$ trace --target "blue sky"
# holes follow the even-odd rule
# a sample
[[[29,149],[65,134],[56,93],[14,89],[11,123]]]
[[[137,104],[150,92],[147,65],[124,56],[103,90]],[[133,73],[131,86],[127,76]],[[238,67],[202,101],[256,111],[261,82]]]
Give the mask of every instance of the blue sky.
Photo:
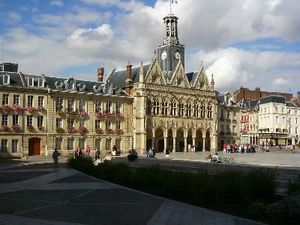
[[[162,43],[163,33],[163,24],[162,19],[169,11],[169,1],[165,0],[64,0],[1,0],[0,5],[0,56],[4,61],[15,62],[19,63],[20,71],[33,74],[44,74],[65,77],[71,76],[82,79],[95,80],[97,67],[103,64],[107,77],[114,68],[120,69],[124,68],[129,60],[134,65],[139,65],[141,61],[148,64],[154,55],[153,51]],[[179,18],[179,34],[180,42],[186,46],[186,72],[197,71],[202,61],[209,76],[212,72],[215,78],[217,90],[224,91],[237,89],[241,86],[252,88],[259,87],[265,90],[282,91],[295,93],[300,90],[300,20],[299,14],[300,8],[300,1],[294,0],[246,0],[242,1],[230,0],[178,0],[178,4],[173,4],[173,11]]]

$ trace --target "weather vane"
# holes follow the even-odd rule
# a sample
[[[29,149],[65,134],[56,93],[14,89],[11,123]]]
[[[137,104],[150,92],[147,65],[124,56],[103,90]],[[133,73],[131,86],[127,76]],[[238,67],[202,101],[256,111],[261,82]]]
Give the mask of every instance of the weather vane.
[[[172,14],[172,4],[177,4],[177,0],[170,0],[170,14]]]

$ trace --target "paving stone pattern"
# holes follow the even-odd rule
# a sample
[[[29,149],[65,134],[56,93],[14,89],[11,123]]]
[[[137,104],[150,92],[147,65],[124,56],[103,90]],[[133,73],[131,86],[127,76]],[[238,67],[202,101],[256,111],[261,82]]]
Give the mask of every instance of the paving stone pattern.
[[[109,225],[205,225],[209,224],[214,225],[249,225],[262,224],[257,222],[201,208],[155,196],[130,189],[88,176],[72,169],[64,167],[56,169],[52,168],[51,163],[47,166],[43,164],[35,165],[20,166],[16,168],[0,166],[0,178],[11,182],[0,182],[0,225],[53,225],[81,225],[86,224]]]

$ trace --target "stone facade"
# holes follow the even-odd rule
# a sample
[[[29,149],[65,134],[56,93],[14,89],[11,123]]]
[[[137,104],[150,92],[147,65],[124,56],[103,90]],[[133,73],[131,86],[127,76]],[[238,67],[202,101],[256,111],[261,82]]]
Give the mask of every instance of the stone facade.
[[[2,103],[0,111],[1,121],[0,137],[1,141],[0,152],[1,155],[10,155],[24,157],[28,155],[42,155],[47,156],[56,148],[64,155],[73,155],[77,146],[85,150],[88,146],[93,151],[97,146],[103,154],[111,150],[113,145],[125,153],[132,145],[132,105],[133,99],[123,93],[123,91],[115,89],[108,83],[77,80],[72,78],[66,79],[44,76],[45,75],[37,76],[8,71],[0,72],[0,102]]]
[[[165,31],[165,35],[163,39],[163,44],[158,47],[156,51],[156,57],[152,59],[150,64],[134,68],[129,63],[126,70],[114,71],[107,80],[120,88],[121,88],[134,98],[133,109],[133,147],[141,152],[145,152],[149,148],[153,146],[156,152],[194,151],[213,151],[217,150],[217,102],[214,87],[215,83],[213,77],[209,80],[202,65],[197,73],[185,73],[184,64],[184,46],[179,42],[177,24],[178,18],[172,14],[168,16],[164,17]]]

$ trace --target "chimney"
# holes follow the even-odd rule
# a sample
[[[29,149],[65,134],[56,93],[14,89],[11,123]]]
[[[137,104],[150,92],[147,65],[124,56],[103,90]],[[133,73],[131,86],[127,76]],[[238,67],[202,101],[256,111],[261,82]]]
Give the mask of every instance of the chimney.
[[[129,95],[130,95],[134,94],[132,92],[133,85],[132,84],[132,65],[131,65],[129,60],[127,67],[126,73],[126,77],[125,82],[126,84],[124,88],[125,88],[125,92]]]
[[[100,66],[97,71],[98,81],[99,83],[103,83],[104,71],[104,67],[102,66]]]
[[[132,64],[131,66],[130,62],[129,60],[127,67],[126,74],[126,81],[125,79],[126,84],[131,84],[132,82]]]

